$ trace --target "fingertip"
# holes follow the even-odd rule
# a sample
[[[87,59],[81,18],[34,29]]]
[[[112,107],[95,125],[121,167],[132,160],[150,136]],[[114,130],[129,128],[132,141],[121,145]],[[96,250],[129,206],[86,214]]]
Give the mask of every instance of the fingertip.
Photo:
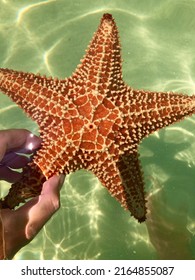
[[[0,131],[0,146],[3,147],[1,146],[5,147],[6,150],[16,150],[21,149],[25,147],[25,145],[29,145],[29,141],[31,143],[37,148],[37,146],[39,144],[40,146],[39,140],[37,139],[38,137],[34,135],[29,131],[25,129],[7,129],[9,130],[4,130]],[[33,138],[33,142],[32,140]]]
[[[65,176],[64,174],[59,174],[61,175],[54,175],[50,178],[49,178],[48,182],[50,182],[50,184],[57,185],[61,187],[62,186],[64,182]]]
[[[60,190],[63,185],[65,180],[65,176],[66,175],[63,174],[59,175],[60,179],[59,182],[59,184]]]
[[[60,175],[55,175],[48,179],[43,185],[42,194],[45,193],[47,193],[51,191],[59,191],[61,188],[64,182],[65,177],[66,176],[62,174]]]
[[[31,151],[31,153],[34,149],[35,150],[40,147],[42,140],[41,138],[31,133],[29,133],[29,135],[27,137],[26,142],[24,147],[27,151]]]
[[[0,163],[3,158],[6,151],[6,146],[1,146],[0,153]]]

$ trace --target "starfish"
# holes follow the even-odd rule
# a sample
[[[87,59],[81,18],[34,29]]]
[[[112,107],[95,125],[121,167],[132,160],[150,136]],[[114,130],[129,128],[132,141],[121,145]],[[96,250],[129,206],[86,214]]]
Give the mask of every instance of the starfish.
[[[195,96],[189,96],[176,93],[153,92],[141,90],[136,90],[126,85],[122,78],[122,72],[121,51],[117,27],[111,14],[104,14],[97,31],[94,35],[85,55],[71,77],[62,80],[43,77],[39,75],[6,69],[0,69],[0,90],[7,95],[25,111],[27,115],[37,122],[40,128],[40,135],[42,139],[42,145],[34,157],[32,162],[25,168],[23,178],[12,186],[7,197],[1,201],[1,207],[13,208],[27,198],[39,194],[43,182],[54,174],[66,174],[81,169],[86,169],[94,173],[108,190],[140,223],[146,219],[146,202],[144,190],[144,183],[138,151],[138,147],[143,138],[160,129],[178,121],[195,112]]]

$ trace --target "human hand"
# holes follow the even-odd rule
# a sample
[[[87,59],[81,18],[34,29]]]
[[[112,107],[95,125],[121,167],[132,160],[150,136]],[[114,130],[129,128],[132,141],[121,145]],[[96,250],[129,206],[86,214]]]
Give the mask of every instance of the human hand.
[[[42,192],[39,196],[32,199],[16,210],[4,209],[0,209],[0,259],[8,258],[12,258],[19,249],[29,243],[35,236],[43,226],[56,211],[60,207],[59,196],[59,192],[64,180],[64,175],[59,176],[55,175],[43,184]],[[28,153],[32,153],[40,146],[41,140],[36,136],[34,136],[26,130],[20,129],[22,130],[10,130],[0,131],[0,178],[12,182],[14,182],[20,179],[21,174],[8,168],[22,168],[30,161],[24,156],[16,154],[16,152]]]
[[[5,180],[11,183],[18,181],[22,177],[22,173],[14,170],[15,169],[23,168],[32,158],[26,156],[22,154],[31,154],[35,152],[39,148],[41,143],[41,139],[28,131],[23,129],[11,129],[7,130],[0,131],[0,180]],[[19,155],[18,153],[23,153]]]

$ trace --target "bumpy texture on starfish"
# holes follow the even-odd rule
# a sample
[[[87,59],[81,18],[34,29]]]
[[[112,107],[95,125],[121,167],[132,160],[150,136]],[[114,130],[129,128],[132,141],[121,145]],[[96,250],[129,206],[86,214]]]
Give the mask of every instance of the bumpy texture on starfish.
[[[7,197],[1,202],[1,206],[13,208],[26,198],[37,195],[40,191],[43,181],[54,174],[62,173],[66,174],[82,168],[92,171],[113,196],[140,222],[146,219],[146,204],[144,192],[144,184],[138,156],[138,145],[144,137],[161,128],[180,120],[185,116],[190,115],[195,112],[195,97],[172,93],[158,93],[132,89],[124,83],[122,76],[120,47],[117,28],[113,18],[110,14],[104,14],[99,27],[92,40],[84,57],[71,77],[63,80],[42,77],[37,75],[5,69],[0,69],[0,89],[22,108],[31,118],[37,122],[40,128],[40,134],[43,140],[41,148],[34,157],[33,162],[28,165],[21,181],[13,185]]]

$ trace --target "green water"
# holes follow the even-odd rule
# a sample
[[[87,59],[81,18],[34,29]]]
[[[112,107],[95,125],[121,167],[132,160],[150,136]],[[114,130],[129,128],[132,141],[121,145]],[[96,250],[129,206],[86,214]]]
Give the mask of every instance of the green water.
[[[176,0],[114,0],[110,1],[78,0],[40,1],[0,0],[0,66],[25,71],[55,76],[62,78],[71,75],[82,56],[96,28],[103,13],[108,12],[113,14],[119,28],[122,48],[124,80],[134,88],[141,88],[156,91],[175,91],[190,94],[195,93],[195,2],[191,0],[182,1]],[[18,252],[14,259],[174,259],[195,259],[195,124],[195,117],[192,117],[161,131],[145,139],[140,147],[140,154],[148,196],[148,206],[149,210],[147,223],[139,224],[126,212],[119,205],[100,184],[96,178],[87,172],[81,171],[67,176],[61,195],[61,208],[53,217],[30,244]],[[0,129],[15,128],[26,128],[38,134],[38,126],[25,116],[22,111],[5,96],[0,93]],[[0,181],[1,195],[8,190],[9,184]]]

